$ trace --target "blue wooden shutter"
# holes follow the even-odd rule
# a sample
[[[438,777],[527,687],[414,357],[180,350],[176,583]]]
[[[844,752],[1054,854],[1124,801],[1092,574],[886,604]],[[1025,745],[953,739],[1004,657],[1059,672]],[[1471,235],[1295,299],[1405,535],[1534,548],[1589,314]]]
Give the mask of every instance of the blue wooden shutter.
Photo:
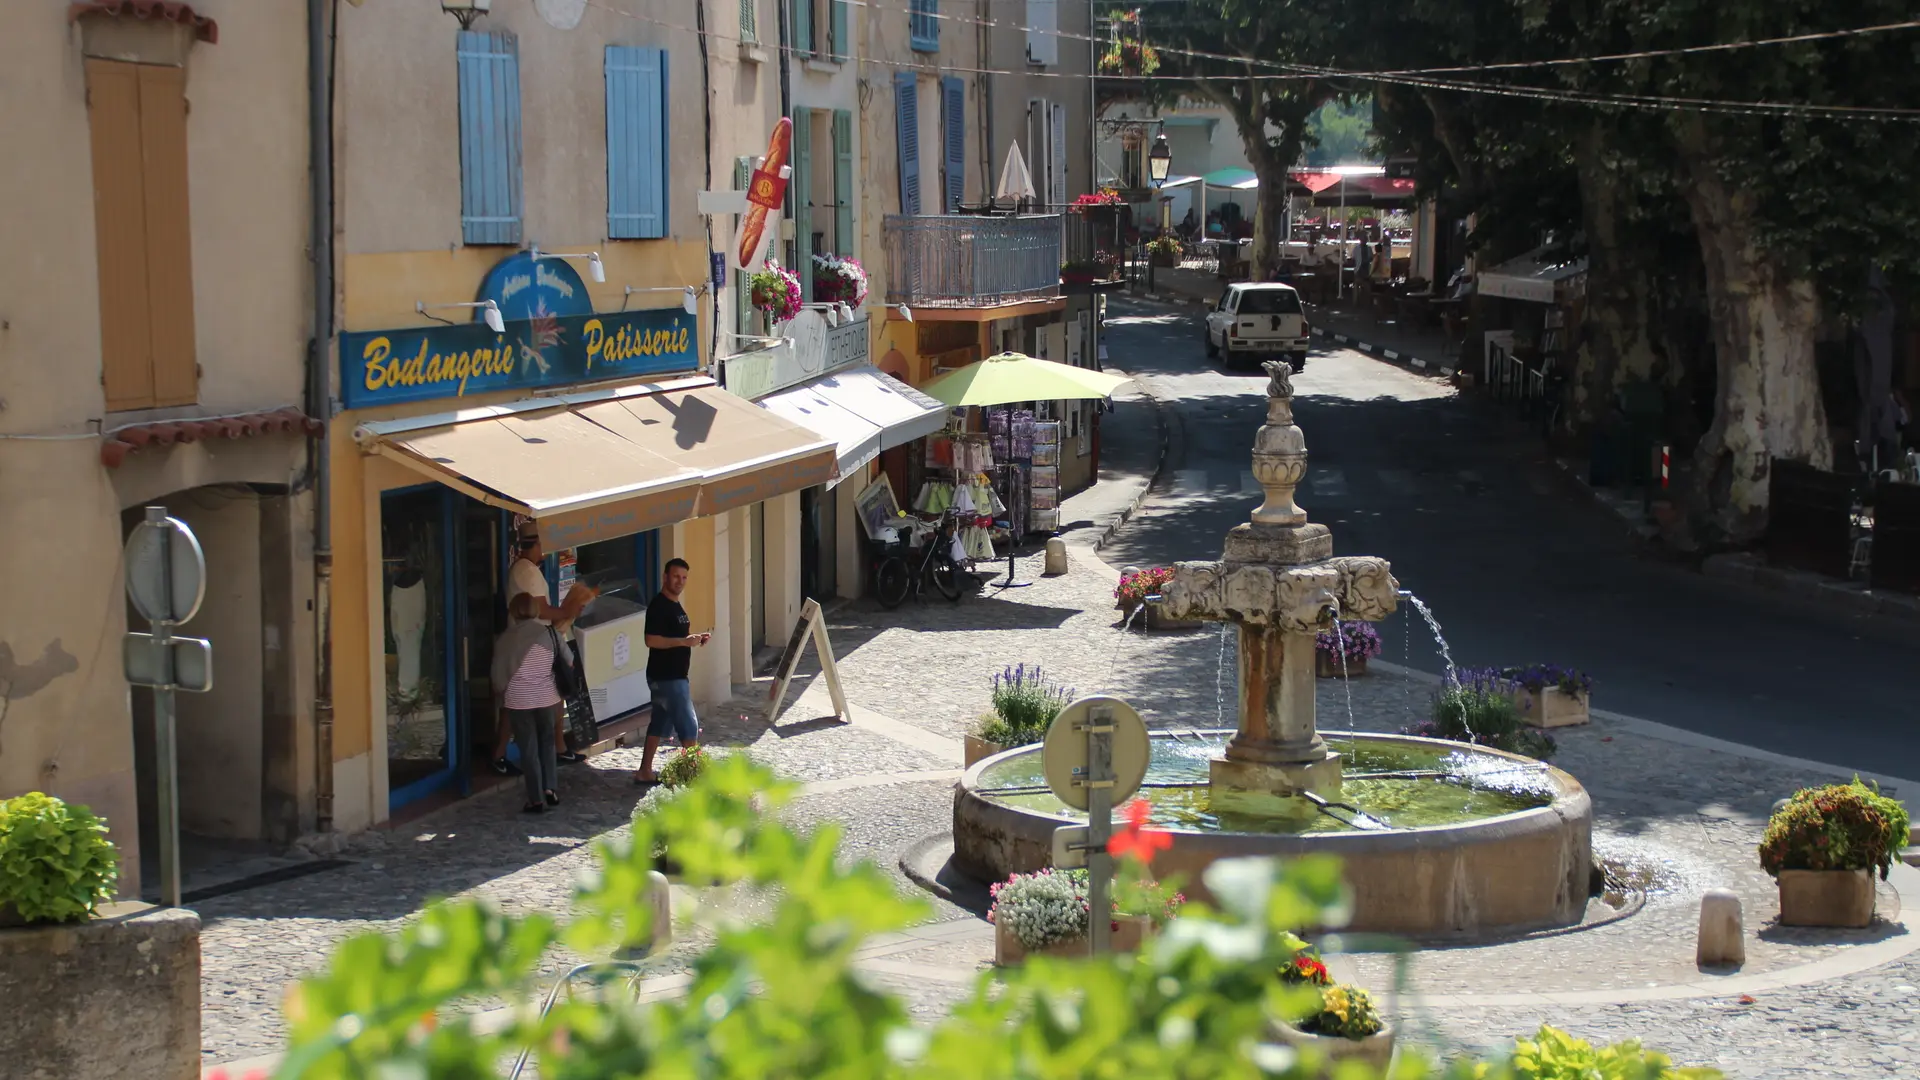
[[[522,234],[521,120],[516,37],[510,32],[459,32],[457,40],[458,80],[461,141],[462,211],[463,242],[470,244],[519,244]]]
[[[814,37],[813,0],[791,0],[790,8],[792,16],[793,45],[796,53],[802,57],[812,57],[816,52]]]
[[[833,112],[834,187],[835,215],[834,252],[842,257],[851,257],[854,253],[852,201],[853,185],[852,111],[842,109]]]
[[[829,0],[831,8],[831,35],[830,46],[831,58],[836,61],[843,61],[852,54],[849,38],[849,0]]]
[[[910,44],[912,49],[920,51],[938,51],[940,31],[937,0],[910,0]]]
[[[811,303],[813,296],[812,234],[813,230],[812,183],[813,171],[811,139],[813,110],[801,108],[793,110],[792,175],[789,187],[795,223],[795,264],[792,268],[800,278],[802,297]]]
[[[606,120],[609,239],[650,239],[666,237],[668,156],[666,100],[667,57],[664,50],[635,47],[607,46],[605,52]]]
[[[960,77],[949,76],[942,79],[944,128],[943,143],[945,190],[945,205],[942,212],[953,213],[964,198],[965,166],[965,83]]]
[[[915,216],[921,212],[920,187],[920,168],[918,104],[916,75],[909,70],[895,73],[897,105],[897,135],[899,162],[901,213]]]
[[[757,0],[740,0],[740,36],[743,43],[757,43],[757,15],[755,5]]]

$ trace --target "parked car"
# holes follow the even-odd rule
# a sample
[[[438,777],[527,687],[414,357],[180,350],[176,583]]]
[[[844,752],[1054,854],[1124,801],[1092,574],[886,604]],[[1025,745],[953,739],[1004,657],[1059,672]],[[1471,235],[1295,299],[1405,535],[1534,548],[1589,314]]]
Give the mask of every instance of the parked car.
[[[1309,328],[1300,296],[1293,287],[1277,282],[1231,284],[1205,319],[1206,352],[1210,358],[1225,355],[1227,367],[1250,366],[1278,354],[1287,356],[1295,372],[1304,368],[1310,343]]]

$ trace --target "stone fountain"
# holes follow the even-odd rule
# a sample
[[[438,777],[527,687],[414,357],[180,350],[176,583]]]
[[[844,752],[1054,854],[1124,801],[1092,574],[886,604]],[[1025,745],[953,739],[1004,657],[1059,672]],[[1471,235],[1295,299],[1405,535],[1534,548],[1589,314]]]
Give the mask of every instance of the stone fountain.
[[[1254,438],[1253,471],[1266,496],[1249,520],[1229,531],[1220,561],[1177,563],[1159,602],[1173,619],[1231,622],[1239,639],[1239,725],[1230,732],[1156,732],[1143,795],[1173,844],[1153,861],[1156,874],[1180,874],[1189,893],[1206,898],[1201,872],[1213,861],[1234,856],[1337,855],[1353,897],[1351,929],[1446,937],[1578,924],[1586,911],[1591,873],[1591,800],[1575,778],[1542,762],[1486,748],[1411,736],[1349,733],[1331,748],[1316,726],[1315,637],[1340,619],[1378,621],[1394,613],[1400,592],[1385,559],[1334,555],[1330,530],[1309,520],[1293,497],[1308,462],[1304,437],[1294,422],[1289,365],[1270,362],[1266,421]],[[1038,747],[1022,747],[987,758],[966,771],[956,791],[951,869],[989,882],[1051,865],[1053,831],[1077,816],[1046,791]]]
[[[1336,618],[1378,621],[1394,613],[1399,589],[1385,560],[1367,556],[1334,557],[1331,530],[1310,521],[1293,496],[1306,471],[1307,455],[1303,433],[1294,422],[1289,363],[1274,360],[1263,365],[1269,376],[1266,422],[1256,434],[1252,456],[1254,476],[1266,495],[1262,504],[1228,534],[1221,561],[1178,563],[1161,599],[1164,611],[1175,619],[1232,622],[1238,630],[1240,728],[1220,756],[1209,763],[1214,805],[1248,814],[1311,814],[1316,807],[1299,796],[1305,791],[1336,800],[1341,792],[1341,757],[1328,749],[1316,726],[1315,642],[1317,633],[1333,630]]]

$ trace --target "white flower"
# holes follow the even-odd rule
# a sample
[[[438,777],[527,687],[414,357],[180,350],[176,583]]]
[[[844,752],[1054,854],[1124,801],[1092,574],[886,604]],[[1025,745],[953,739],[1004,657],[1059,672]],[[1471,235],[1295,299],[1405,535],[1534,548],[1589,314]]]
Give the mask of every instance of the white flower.
[[[1028,949],[1037,949],[1084,935],[1088,927],[1086,897],[1068,875],[1043,871],[1032,874],[1015,875],[995,890],[991,919],[997,925],[1004,925]]]

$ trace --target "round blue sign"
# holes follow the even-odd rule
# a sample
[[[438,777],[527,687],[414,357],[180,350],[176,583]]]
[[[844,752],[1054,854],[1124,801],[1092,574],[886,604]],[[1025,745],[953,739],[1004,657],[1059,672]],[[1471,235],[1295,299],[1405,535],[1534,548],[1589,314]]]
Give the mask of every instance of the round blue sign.
[[[496,264],[483,279],[476,300],[483,302],[491,299],[499,308],[504,320],[511,321],[593,314],[592,301],[584,281],[567,260],[544,255],[536,262],[528,251],[519,251]],[[483,309],[475,309],[474,322],[484,318]]]

